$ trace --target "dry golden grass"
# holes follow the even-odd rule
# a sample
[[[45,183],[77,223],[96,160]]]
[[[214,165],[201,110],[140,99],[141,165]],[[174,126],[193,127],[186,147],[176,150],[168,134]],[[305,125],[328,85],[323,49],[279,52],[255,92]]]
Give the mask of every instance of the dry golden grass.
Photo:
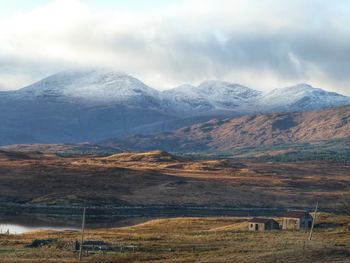
[[[84,255],[84,262],[163,262],[167,263],[184,262],[239,262],[243,263],[256,262],[345,262],[350,259],[350,233],[348,227],[350,216],[338,216],[322,214],[316,226],[313,240],[308,242],[308,232],[302,231],[288,231],[252,232],[247,231],[246,219],[238,218],[179,218],[154,220],[134,226],[110,229],[88,230],[86,234],[86,239],[95,239],[107,241],[115,245],[135,245],[139,248],[135,252],[129,251],[119,252],[121,251],[108,252],[104,254]],[[51,231],[41,231],[15,236],[0,236],[0,263],[17,262],[76,262],[77,254],[69,249],[54,245],[52,247],[32,248],[25,247],[35,238],[59,238],[61,245],[79,239],[79,233],[74,231],[55,232]]]

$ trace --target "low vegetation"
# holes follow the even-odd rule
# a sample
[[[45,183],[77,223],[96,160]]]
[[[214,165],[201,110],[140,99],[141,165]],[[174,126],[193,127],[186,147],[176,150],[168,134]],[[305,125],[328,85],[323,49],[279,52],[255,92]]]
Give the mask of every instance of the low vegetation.
[[[219,154],[232,151],[239,148],[253,148],[298,144],[311,145],[319,141],[325,142],[340,139],[345,139],[350,137],[350,106],[325,109],[319,111],[307,112],[282,113],[262,114],[244,116],[228,119],[213,119],[209,121],[200,123],[168,132],[148,135],[134,135],[120,139],[105,140],[102,144],[109,147],[116,147],[131,150],[139,150],[148,151],[158,149],[162,149],[168,151],[177,151],[186,153],[195,152],[204,153],[202,152],[211,151]]]
[[[182,262],[287,262],[345,262],[350,259],[350,216],[322,214],[316,224],[313,239],[308,241],[309,231],[287,231],[251,232],[247,231],[247,219],[243,218],[179,218],[154,220],[134,226],[110,229],[87,230],[86,235],[86,240],[100,240],[113,244],[114,251],[98,252],[83,255],[83,262],[165,262],[169,263]],[[80,239],[80,233],[76,231],[65,231],[61,232],[47,231],[39,231],[21,235],[0,235],[0,263],[19,262],[77,262],[78,253],[74,251],[74,241]],[[30,246],[37,239],[51,241],[40,247]]]
[[[268,146],[250,147],[237,147],[232,150],[223,152],[211,151],[205,151],[189,153],[178,152],[177,154],[188,158],[201,160],[212,159],[223,159],[246,160],[281,162],[291,162],[314,161],[322,161],[340,163],[350,163],[350,138],[342,138],[323,141],[317,141],[305,143],[281,144]]]
[[[4,152],[0,153],[0,203],[7,204],[33,206],[80,206],[84,205],[101,207],[166,205],[191,206],[270,208],[307,208],[314,207],[316,200],[319,200],[323,209],[338,209],[343,196],[350,191],[349,164],[341,163],[313,161],[292,163],[288,162],[282,163],[235,160],[191,160],[178,157],[162,151],[117,154],[106,157],[87,156],[71,157],[63,157],[52,154]]]

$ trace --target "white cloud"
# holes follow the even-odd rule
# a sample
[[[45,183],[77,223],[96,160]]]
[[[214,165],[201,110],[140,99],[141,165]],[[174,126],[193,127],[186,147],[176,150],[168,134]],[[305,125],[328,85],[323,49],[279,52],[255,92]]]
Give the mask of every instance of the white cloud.
[[[301,82],[306,82],[350,94],[346,87],[350,81],[350,31],[346,25],[350,22],[350,9],[346,1],[337,1],[337,4],[330,4],[320,0],[199,0],[184,1],[177,6],[169,6],[159,11],[145,13],[114,9],[96,12],[78,0],[58,0],[37,9],[0,18],[0,86],[8,89],[17,88],[58,71],[77,66],[93,66],[112,67],[134,75],[153,87],[166,88],[188,82],[195,83],[214,78],[240,83],[258,88],[273,88]]]

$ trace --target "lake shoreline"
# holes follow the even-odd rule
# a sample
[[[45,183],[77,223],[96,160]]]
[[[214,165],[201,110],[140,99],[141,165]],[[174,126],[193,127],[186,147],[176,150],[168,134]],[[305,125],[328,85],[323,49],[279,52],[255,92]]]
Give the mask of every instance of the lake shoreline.
[[[255,217],[259,216],[272,217],[277,217],[281,216],[288,210],[301,210],[305,209],[311,211],[314,209],[310,208],[300,208],[296,207],[292,208],[256,208],[219,207],[189,206],[156,206],[139,206],[105,207],[86,207],[86,220],[88,225],[93,228],[107,228],[131,225],[152,219],[159,218],[194,217]],[[22,225],[31,225],[34,221],[34,225],[78,227],[81,222],[83,207],[54,206],[18,204],[9,203],[5,204],[0,204],[0,223],[18,223]],[[325,212],[331,212],[335,214],[336,210],[322,211]]]

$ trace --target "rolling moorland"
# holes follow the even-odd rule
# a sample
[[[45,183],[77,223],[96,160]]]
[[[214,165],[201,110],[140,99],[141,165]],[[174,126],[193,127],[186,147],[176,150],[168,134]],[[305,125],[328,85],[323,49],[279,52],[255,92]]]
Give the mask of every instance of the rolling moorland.
[[[290,163],[228,160],[191,160],[161,151],[138,153],[121,153],[105,156],[84,155],[65,157],[51,153],[0,151],[0,170],[1,216],[20,211],[19,215],[29,219],[32,213],[42,215],[50,211],[49,207],[70,213],[69,207],[78,212],[78,223],[81,219],[81,206],[88,206],[85,240],[102,240],[114,247],[111,251],[83,254],[82,262],[101,263],[164,262],[168,263],[197,262],[264,262],[268,263],[277,262],[319,262],[344,263],[350,258],[350,188],[349,164],[330,162],[307,161]],[[0,234],[0,263],[23,262],[78,262],[78,252],[74,250],[74,242],[80,239],[80,230],[63,230],[57,231],[41,230],[18,235]],[[248,231],[249,212],[239,217],[211,215],[207,214],[181,217],[182,209],[166,215],[167,207],[215,207],[255,208],[268,208],[279,207],[278,216],[288,208],[311,209],[316,199],[320,202],[321,211],[318,215],[312,240],[308,241],[309,231],[282,231],[252,232]],[[111,209],[118,207],[136,207],[147,208],[139,214],[129,214],[122,227],[94,228],[96,207]],[[166,214],[146,214],[155,207]],[[61,215],[47,215],[52,220],[57,220]],[[70,217],[63,213],[61,220],[70,221]],[[117,220],[108,213],[105,220]],[[39,246],[33,244],[47,240],[47,244]],[[281,224],[281,217],[274,217]]]
[[[316,200],[320,200],[323,209],[341,209],[349,190],[350,181],[349,172],[350,164],[343,164],[332,162],[309,161],[284,163],[280,162],[241,161],[231,160],[189,160],[160,151],[141,153],[123,153],[102,157],[90,156],[68,157],[62,157],[55,154],[8,152],[0,151],[0,202],[7,205],[32,207],[39,206],[95,206],[99,207],[142,206],[189,206],[275,208],[309,208],[314,206]]]

